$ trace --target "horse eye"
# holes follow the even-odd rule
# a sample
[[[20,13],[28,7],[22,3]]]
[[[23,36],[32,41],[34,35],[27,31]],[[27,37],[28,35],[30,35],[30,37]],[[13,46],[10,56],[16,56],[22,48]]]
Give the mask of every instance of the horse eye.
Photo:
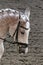
[[[24,35],[25,32],[24,31],[20,31],[22,32],[20,33]]]

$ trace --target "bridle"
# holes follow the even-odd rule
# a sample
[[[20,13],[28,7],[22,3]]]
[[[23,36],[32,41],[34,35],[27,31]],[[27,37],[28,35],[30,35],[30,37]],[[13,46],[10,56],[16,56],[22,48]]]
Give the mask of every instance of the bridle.
[[[19,21],[16,29],[12,37],[14,37],[16,33],[16,35],[15,40],[17,40],[12,42],[5,39],[1,38],[0,39],[9,43],[21,45],[25,45],[25,47],[28,47],[28,44],[26,43],[18,42],[18,37],[19,27],[24,28],[22,29],[28,30],[28,28],[26,28],[20,25],[21,24],[20,19],[20,12],[19,15]]]

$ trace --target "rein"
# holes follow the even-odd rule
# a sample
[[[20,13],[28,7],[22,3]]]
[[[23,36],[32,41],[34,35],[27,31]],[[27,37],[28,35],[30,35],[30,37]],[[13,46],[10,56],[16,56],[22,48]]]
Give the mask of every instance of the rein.
[[[18,42],[18,37],[19,27],[23,28],[23,29],[27,30],[29,29],[22,26],[20,26],[20,13],[19,15],[19,21],[16,29],[12,37],[14,37],[15,33],[16,35],[15,40],[17,41],[12,42],[5,39],[1,38],[0,39],[9,43],[21,45],[25,45],[25,47],[28,47],[28,44],[26,43]]]

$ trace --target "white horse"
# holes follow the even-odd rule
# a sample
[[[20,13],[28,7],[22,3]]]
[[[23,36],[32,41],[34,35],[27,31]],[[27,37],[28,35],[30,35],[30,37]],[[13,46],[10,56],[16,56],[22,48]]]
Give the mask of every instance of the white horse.
[[[24,28],[19,28],[18,39],[19,42],[27,43],[28,45],[28,37],[30,29],[29,17],[30,15],[30,9],[26,9],[24,13],[23,15],[23,13],[16,10],[10,9],[11,8],[7,8],[5,9],[1,9],[0,12],[0,38],[5,38],[8,31],[9,31],[10,35],[12,36],[14,32],[16,29],[18,22],[20,21],[22,23],[20,25],[25,27],[29,29],[28,30],[22,29]],[[0,39],[0,60],[4,52],[4,48],[3,41],[4,40]],[[28,47],[25,48],[25,53],[29,52],[28,51]],[[20,14],[20,20],[19,18],[19,12]],[[15,37],[14,35],[14,39],[15,41]],[[21,32],[22,32],[22,33],[21,34]],[[25,34],[22,34],[23,33]]]

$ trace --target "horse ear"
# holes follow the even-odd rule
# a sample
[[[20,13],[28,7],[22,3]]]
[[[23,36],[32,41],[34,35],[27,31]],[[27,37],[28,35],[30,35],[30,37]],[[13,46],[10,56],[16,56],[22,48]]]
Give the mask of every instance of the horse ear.
[[[26,8],[25,13],[25,14],[29,19],[30,13],[30,8]]]

